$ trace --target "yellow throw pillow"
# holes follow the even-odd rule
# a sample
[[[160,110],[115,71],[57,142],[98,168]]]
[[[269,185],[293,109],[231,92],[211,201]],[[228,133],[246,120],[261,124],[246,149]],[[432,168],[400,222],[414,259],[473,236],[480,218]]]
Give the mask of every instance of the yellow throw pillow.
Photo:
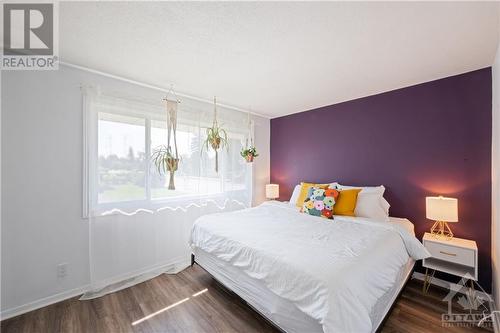
[[[357,199],[359,192],[363,189],[351,189],[347,190],[341,190],[334,206],[334,215],[355,216],[354,211],[356,207]]]
[[[301,190],[298,198],[296,202],[296,206],[300,208],[303,206],[304,202],[308,196],[308,192],[311,187],[317,187],[325,189],[328,188],[329,184],[321,184],[311,183],[301,182]]]

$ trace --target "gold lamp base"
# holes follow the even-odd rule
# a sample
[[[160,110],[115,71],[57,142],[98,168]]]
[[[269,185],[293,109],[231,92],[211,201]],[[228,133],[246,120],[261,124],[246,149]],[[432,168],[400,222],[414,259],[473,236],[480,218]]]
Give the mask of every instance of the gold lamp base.
[[[440,221],[436,221],[432,227],[431,228],[430,233],[436,238],[449,240],[453,238],[453,234],[450,228],[447,223],[447,222]]]

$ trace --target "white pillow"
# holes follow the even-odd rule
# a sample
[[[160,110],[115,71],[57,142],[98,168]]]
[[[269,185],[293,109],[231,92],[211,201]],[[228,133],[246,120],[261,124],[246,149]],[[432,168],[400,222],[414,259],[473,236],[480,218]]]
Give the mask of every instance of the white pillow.
[[[384,210],[387,216],[389,216],[389,213],[390,205],[387,200],[383,197],[382,198],[381,203],[382,207]]]
[[[389,210],[390,204],[382,197],[385,191],[385,187],[383,185],[374,187],[368,187],[350,186],[342,185],[337,183],[336,186],[339,190],[352,189],[362,189],[358,195],[356,207],[354,212],[355,216],[370,218],[383,221],[389,221]]]
[[[334,183],[337,187],[337,188],[342,190],[345,189],[362,189],[362,192],[369,193],[377,193],[381,195],[385,192],[385,188],[383,185],[377,186],[354,186],[342,185],[338,183]]]
[[[289,203],[290,205],[294,205],[295,207],[298,198],[300,194],[301,189],[301,185],[299,184],[297,185],[296,185],[294,189],[291,197]]]
[[[387,221],[389,220],[387,211],[382,207],[380,197],[378,193],[370,192],[364,192],[362,191],[358,194],[356,206],[354,212],[355,216],[369,218],[374,219],[380,221]]]

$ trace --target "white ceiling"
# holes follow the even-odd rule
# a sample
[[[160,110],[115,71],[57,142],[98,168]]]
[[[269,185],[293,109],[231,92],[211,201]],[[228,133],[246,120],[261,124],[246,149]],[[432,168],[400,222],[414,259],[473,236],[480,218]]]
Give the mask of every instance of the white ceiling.
[[[494,59],[498,38],[498,3],[394,3],[361,3],[323,2],[319,3],[255,2],[141,2],[60,2],[60,53],[62,60],[71,63],[146,83],[168,88],[172,82],[178,91],[207,99],[214,95],[224,103],[272,117],[276,117],[374,94],[477,69],[490,66]]]

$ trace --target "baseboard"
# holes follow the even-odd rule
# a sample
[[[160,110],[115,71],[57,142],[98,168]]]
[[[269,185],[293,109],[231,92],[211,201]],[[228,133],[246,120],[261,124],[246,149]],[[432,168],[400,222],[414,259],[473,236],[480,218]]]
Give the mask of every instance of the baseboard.
[[[40,308],[72,298],[80,295],[84,293],[88,290],[90,286],[88,285],[86,286],[80,287],[53,295],[13,308],[4,310],[0,312],[0,320],[4,320],[26,313]]]
[[[27,303],[23,305],[13,308],[4,310],[0,312],[0,321],[8,319],[35,310],[84,294],[86,292],[92,290],[90,285],[80,287],[66,291]],[[174,270],[169,274],[175,274],[184,268],[190,266],[190,261],[185,259],[184,257],[180,257],[169,263],[152,267],[129,273],[110,279],[106,280],[107,285],[118,282],[122,280],[146,273],[156,269],[159,267],[174,266]]]
[[[499,309],[497,309],[495,302],[494,303],[493,301],[492,310],[495,314],[493,317],[494,331],[495,333],[499,333],[500,331],[500,316]]]
[[[100,289],[113,284],[141,275],[149,273],[153,271],[164,269],[165,270],[170,267],[172,268],[172,271],[166,274],[175,274],[182,270],[190,265],[190,258],[186,259],[185,256],[175,258],[168,262],[140,269],[135,271],[129,272],[103,280],[98,283],[94,284],[94,289]]]

